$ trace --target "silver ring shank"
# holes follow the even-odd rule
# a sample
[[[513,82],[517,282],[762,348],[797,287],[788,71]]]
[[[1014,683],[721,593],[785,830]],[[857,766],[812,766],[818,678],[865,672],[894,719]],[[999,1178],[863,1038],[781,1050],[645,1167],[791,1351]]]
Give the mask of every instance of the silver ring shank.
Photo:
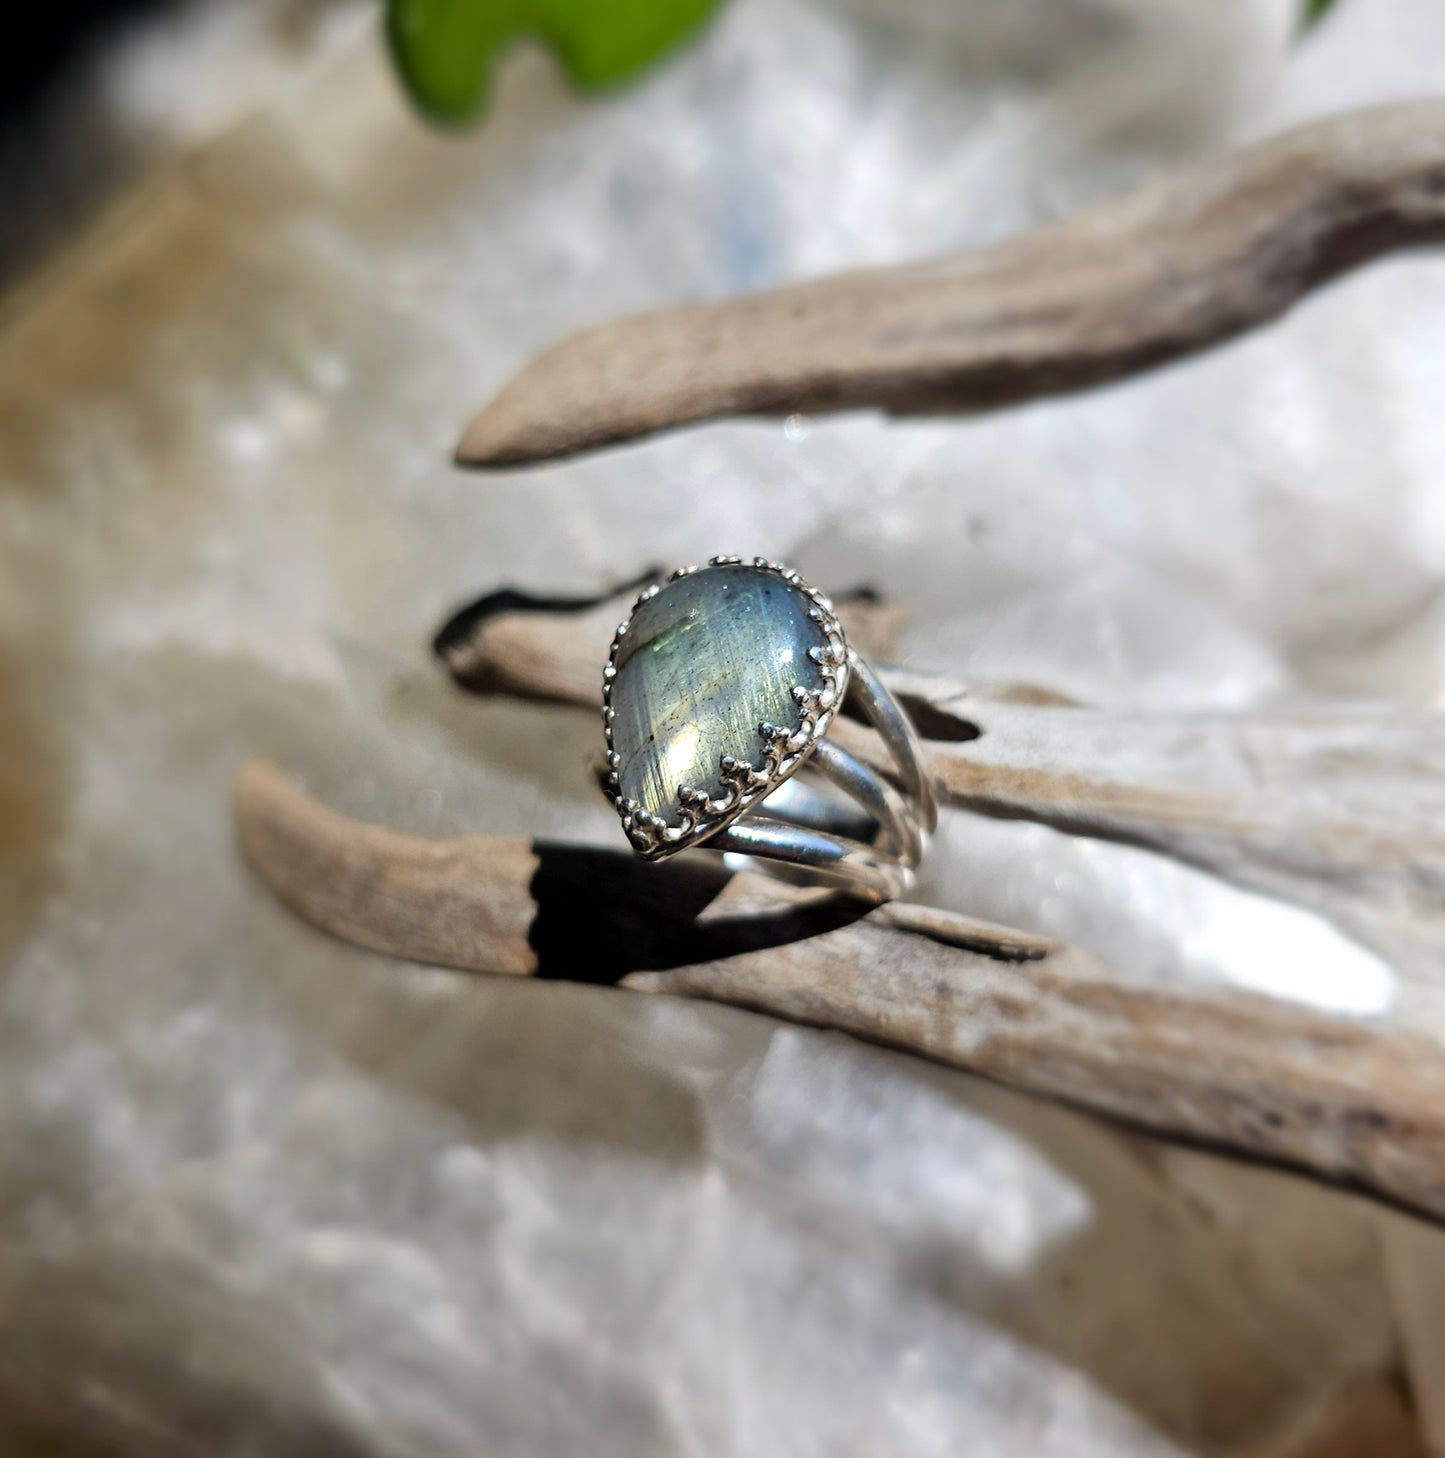
[[[764,813],[778,790],[705,842],[709,849],[763,858],[772,872],[790,880],[805,880],[838,887],[879,903],[910,892],[930,833],[936,827],[936,802],[923,767],[918,737],[906,714],[863,659],[850,651],[849,697],[877,733],[892,761],[892,779],[825,738],[816,744],[806,765],[850,797],[877,827],[877,838],[870,844],[822,828],[818,817],[797,811],[785,819]]]
[[[881,902],[896,899],[912,888],[913,870],[894,859],[878,853],[862,843],[755,814],[736,821],[708,842],[708,848],[784,862],[807,873],[805,879],[835,886]]]
[[[903,777],[903,789],[914,798],[919,827],[925,836],[932,833],[937,824],[936,798],[923,766],[921,745],[911,721],[864,659],[855,653],[850,653],[852,672],[850,676],[849,694],[858,698],[864,714],[877,731],[892,755]]]
[[[916,866],[923,855],[923,836],[916,816],[900,794],[879,775],[847,751],[825,739],[818,744],[808,764],[858,803],[880,825],[882,837],[895,857],[910,866]]]

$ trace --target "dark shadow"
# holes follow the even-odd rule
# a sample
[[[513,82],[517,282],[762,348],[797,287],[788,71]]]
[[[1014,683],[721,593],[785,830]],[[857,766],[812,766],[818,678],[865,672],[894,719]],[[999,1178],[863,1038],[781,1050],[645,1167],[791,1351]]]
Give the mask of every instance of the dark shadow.
[[[53,87],[120,33],[129,21],[177,7],[176,0],[73,0],[64,6],[27,6],[25,20],[0,51],[0,131],[24,125],[34,107],[46,98]]]
[[[458,670],[453,660],[457,650],[463,650],[488,619],[499,615],[521,612],[556,614],[579,614],[587,612],[610,598],[632,591],[638,591],[665,575],[661,569],[649,568],[638,576],[596,595],[573,597],[539,595],[512,588],[503,588],[487,593],[455,611],[432,638],[432,652],[447,664],[458,684],[475,692],[491,692],[494,687],[485,680]]]
[[[537,908],[528,937],[538,960],[537,977],[611,985],[635,971],[662,971],[794,943],[840,928],[867,914],[869,907],[855,898],[832,896],[800,902],[780,901],[775,910],[743,916],[702,919],[733,876],[721,864],[693,858],[649,865],[628,852],[538,842],[532,848],[539,864],[529,887]]]
[[[509,587],[487,593],[457,610],[434,636],[432,648],[439,656],[468,639],[486,619],[504,613],[524,611],[574,613],[585,612],[611,597],[646,586],[661,576],[661,569],[649,568],[641,574],[602,593],[580,597],[540,595]]]
[[[182,0],[75,0],[65,6],[29,6],[0,51],[0,191],[7,221],[0,235],[0,283],[7,282],[69,230],[84,224],[125,171],[125,149],[108,126],[100,91],[89,75],[104,52],[137,21],[182,8]]]
[[[920,737],[925,741],[942,742],[969,742],[980,738],[983,731],[977,724],[940,709],[918,696],[904,693],[898,695],[899,702],[908,714]]]

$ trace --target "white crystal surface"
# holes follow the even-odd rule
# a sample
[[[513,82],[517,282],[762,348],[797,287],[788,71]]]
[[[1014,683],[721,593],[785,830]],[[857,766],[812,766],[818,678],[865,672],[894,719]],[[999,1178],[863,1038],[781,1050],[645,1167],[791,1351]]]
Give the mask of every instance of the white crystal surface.
[[[488,831],[617,841],[616,818],[587,782],[595,719],[457,696],[427,657],[428,634],[460,600],[504,583],[571,594],[724,550],[782,556],[828,588],[868,581],[908,605],[913,657],[985,678],[1023,678],[1105,704],[1234,706],[1328,689],[1440,702],[1445,264],[1424,256],[1353,277],[1266,333],[1128,386],[980,420],[886,424],[872,418],[724,424],[502,480],[462,477],[447,460],[466,414],[543,343],[592,319],[845,266],[977,245],[1272,124],[1434,85],[1445,14],[1428,0],[1345,0],[1325,30],[1286,55],[1292,7],[1263,0],[880,4],[734,0],[700,47],[611,100],[572,100],[535,54],[508,65],[488,124],[465,139],[428,134],[402,108],[368,26],[246,124],[171,166],[61,268],[12,301],[0,335],[0,1223],[0,1439],[68,1452],[789,1458],[977,1453],[996,1458],[1285,1453],[1321,1411],[1389,1391],[1401,1349],[1371,1221],[1357,1205],[1281,1177],[1174,1152],[906,1058],[732,1011],[559,984],[508,984],[391,964],[301,928],[241,871],[227,818],[230,781],[247,756],[268,754],[346,812],[421,832]],[[1073,846],[1050,831],[957,821],[928,886],[945,903],[1067,936],[1134,976],[1258,980],[1258,930],[1233,891],[1130,851]],[[1267,934],[1362,1001],[1373,995],[1363,952],[1278,916]],[[1440,1348],[1417,1301],[1405,1329],[1405,1360]],[[1393,1262],[1395,1284],[1441,1253],[1427,1234]]]

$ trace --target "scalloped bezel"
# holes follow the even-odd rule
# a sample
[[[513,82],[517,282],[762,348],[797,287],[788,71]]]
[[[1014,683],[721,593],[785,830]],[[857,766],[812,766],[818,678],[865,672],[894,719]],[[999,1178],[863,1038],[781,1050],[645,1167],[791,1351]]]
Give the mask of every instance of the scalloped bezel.
[[[622,796],[617,772],[620,760],[613,743],[612,687],[617,673],[616,661],[632,622],[632,614],[618,627],[603,674],[603,719],[608,761],[602,787],[616,809],[629,840],[642,858],[657,861],[699,844],[717,834],[801,768],[825,734],[846,693],[851,663],[850,651],[830,600],[785,565],[760,557],[749,559],[727,555],[712,557],[706,564],[681,567],[664,579],[671,582],[707,567],[745,565],[776,574],[811,600],[810,616],[820,624],[825,642],[810,651],[822,678],[822,688],[793,687],[799,713],[794,725],[758,725],[758,752],[751,762],[724,755],[718,767],[725,791],[718,797],[684,786],[679,788],[676,804],[682,822],[677,827]],[[640,593],[631,613],[659,592],[665,583],[656,582]]]

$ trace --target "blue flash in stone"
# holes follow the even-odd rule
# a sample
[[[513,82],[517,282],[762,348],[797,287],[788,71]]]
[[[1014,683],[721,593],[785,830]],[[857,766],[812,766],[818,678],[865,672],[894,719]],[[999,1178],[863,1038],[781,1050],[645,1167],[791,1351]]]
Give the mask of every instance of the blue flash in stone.
[[[615,675],[611,682],[612,741],[621,796],[673,826],[680,824],[679,794],[684,786],[718,797],[725,791],[721,771],[724,756],[757,766],[768,749],[760,725],[797,726],[801,711],[794,689],[822,690],[826,679],[820,662],[828,637],[806,592],[767,568],[739,564],[711,566],[675,579],[635,609],[614,661]]]

